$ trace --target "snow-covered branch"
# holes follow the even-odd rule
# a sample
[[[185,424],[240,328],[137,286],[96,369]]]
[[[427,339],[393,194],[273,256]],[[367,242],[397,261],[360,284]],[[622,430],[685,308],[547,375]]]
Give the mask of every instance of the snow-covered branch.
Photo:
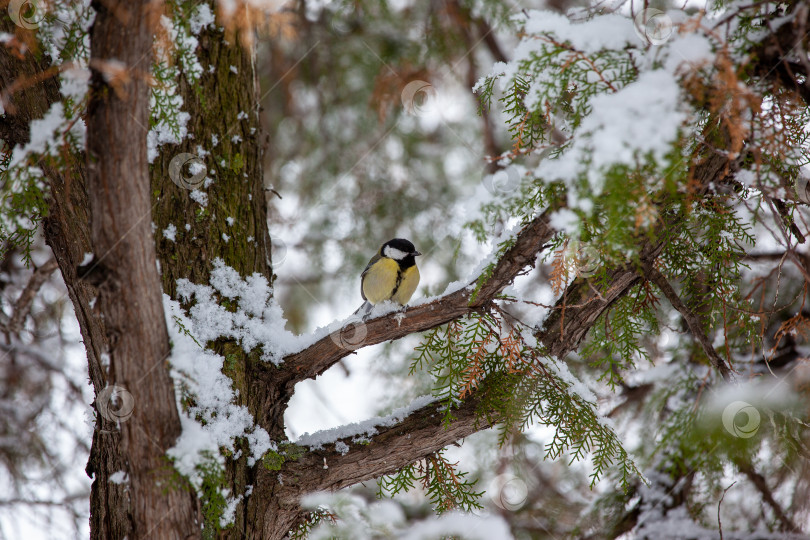
[[[363,426],[365,430],[372,429],[376,432],[370,440],[361,435],[349,435],[331,439],[328,432],[304,438],[304,442],[323,447],[305,453],[300,458],[285,462],[278,472],[277,479],[283,484],[282,499],[289,504],[294,504],[302,494],[316,491],[335,490],[391,473],[411,463],[492,425],[496,420],[480,414],[477,409],[486,388],[482,388],[464,401],[453,413],[455,420],[447,426],[443,424],[444,414],[440,403],[432,402],[417,409],[397,422]]]
[[[499,419],[477,414],[484,387],[461,401],[453,423],[445,425],[438,404],[429,404],[393,424],[387,423],[383,429],[373,426],[374,434],[369,439],[338,429],[332,437],[313,440],[318,448],[284,464],[280,471],[279,479],[289,478],[284,488],[291,496],[314,490],[332,490],[387,474],[479,430],[489,427]],[[533,263],[542,246],[555,234],[543,213],[517,235],[514,246],[504,254],[474,300],[470,301],[472,287],[462,289],[427,303],[410,307],[402,314],[392,313],[363,323],[365,335],[356,348],[378,343],[435,327],[486,306],[528,265]],[[662,222],[661,234],[657,240],[642,240],[637,261],[609,269],[607,283],[599,286],[586,279],[578,279],[569,285],[535,337],[551,357],[562,358],[576,349],[592,327],[611,304],[626,294],[646,275],[650,272],[666,241],[668,231],[678,226],[678,216],[671,216]],[[318,375],[354,349],[341,346],[341,329],[323,338],[300,352],[287,356],[281,367],[287,391],[291,392],[296,382]],[[728,161],[719,166],[712,154],[696,163],[696,175],[704,185],[727,172]]]
[[[287,391],[291,394],[295,384],[303,380],[316,377],[343,358],[359,348],[401,338],[407,335],[432,329],[480,309],[488,304],[528,266],[533,265],[544,244],[550,240],[555,233],[548,223],[548,211],[537,217],[518,233],[512,246],[500,259],[492,272],[472,299],[475,283],[429,302],[408,307],[404,311],[392,313],[359,323],[351,328],[343,327],[322,338],[302,351],[285,356],[281,371],[269,365],[264,367],[262,376],[273,382],[283,380]],[[358,331],[358,324],[364,334],[362,339],[352,343],[345,337],[347,332],[353,334]]]

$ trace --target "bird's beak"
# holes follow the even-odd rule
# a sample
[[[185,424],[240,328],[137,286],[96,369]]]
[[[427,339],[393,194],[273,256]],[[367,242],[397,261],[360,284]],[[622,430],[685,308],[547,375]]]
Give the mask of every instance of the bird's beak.
[[[420,256],[422,255],[421,252],[417,251],[415,251],[411,253],[411,255],[416,256]]]

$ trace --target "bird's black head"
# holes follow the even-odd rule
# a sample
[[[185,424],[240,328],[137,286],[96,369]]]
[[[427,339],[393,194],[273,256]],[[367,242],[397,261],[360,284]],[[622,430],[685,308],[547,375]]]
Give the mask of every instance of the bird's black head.
[[[381,255],[398,261],[402,268],[407,268],[415,264],[415,257],[422,254],[414,248],[413,243],[405,239],[395,238],[383,244],[380,251]]]

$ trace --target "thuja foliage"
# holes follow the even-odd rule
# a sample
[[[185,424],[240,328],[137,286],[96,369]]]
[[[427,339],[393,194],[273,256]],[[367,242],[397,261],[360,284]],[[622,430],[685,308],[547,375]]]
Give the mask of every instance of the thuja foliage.
[[[52,10],[45,11],[39,5],[37,40],[26,43],[17,38],[4,40],[3,46],[22,53],[33,47],[32,55],[50,60],[60,70],[53,75],[58,77],[61,94],[59,100],[53,103],[42,119],[32,121],[27,134],[20,133],[21,140],[12,141],[16,147],[4,141],[0,142],[0,258],[13,249],[20,251],[26,264],[30,263],[31,250],[39,224],[48,214],[48,196],[44,170],[70,170],[74,159],[81,159],[84,143],[84,123],[81,117],[86,107],[85,83],[81,79],[81,68],[86,65],[89,57],[89,38],[87,30],[94,14],[89,6],[78,2],[54,3]]]
[[[419,484],[423,488],[437,513],[442,513],[449,510],[457,509],[468,511],[483,508],[478,501],[483,493],[474,491],[477,480],[470,480],[466,478],[469,473],[457,470],[458,463],[453,463],[446,458],[442,450],[404,468],[393,475],[381,478],[378,484],[378,497],[391,496],[410,490]]]
[[[579,377],[616,394],[628,386],[628,376],[656,361],[654,342],[664,331],[684,344],[672,360],[683,364],[663,388],[653,387],[643,410],[652,411],[643,421],[653,435],[637,450],[645,465],[656,467],[676,479],[700,469],[711,492],[736,448],[752,460],[765,438],[729,440],[727,431],[707,433],[705,425],[718,426],[701,406],[705,388],[722,382],[710,362],[705,342],[733,369],[747,356],[759,355],[767,335],[762,318],[771,306],[755,305],[753,291],[767,288],[762,282],[747,292],[750,268],[746,260],[763,229],[770,230],[781,245],[803,242],[794,186],[807,160],[807,107],[794,95],[737,66],[741,59],[756,58],[764,22],[773,12],[754,10],[722,38],[700,12],[682,20],[670,42],[652,45],[633,32],[632,23],[616,15],[584,15],[578,24],[553,14],[528,14],[513,61],[498,66],[476,86],[484,111],[501,110],[513,146],[497,160],[521,179],[516,187],[485,204],[482,217],[467,225],[477,238],[494,246],[491,262],[480,275],[473,297],[514,242],[516,231],[546,210],[559,233],[544,248],[544,260],[551,263],[551,287],[558,296],[575,279],[599,294],[609,289],[612,269],[635,270],[639,279],[603,312],[572,359],[551,358],[537,340],[544,323],[524,324],[508,306],[565,310],[566,298],[548,307],[519,296],[504,296],[480,312],[425,334],[410,371],[428,369],[448,423],[460,401],[472,395],[480,397],[479,416],[497,424],[502,445],[515,430],[525,430],[537,423],[554,427],[555,435],[546,446],[547,457],[592,458],[591,486],[607,474],[625,488],[639,484],[638,471],[611,424],[599,412],[596,399]],[[649,279],[652,271],[662,273],[700,327],[672,326],[670,299]],[[802,419],[784,411],[770,435],[780,439],[780,456],[789,456],[789,443],[802,438],[780,434],[801,431]],[[794,317],[784,322],[775,336],[794,335],[807,325]],[[404,469],[393,483],[401,489],[408,486],[410,469]],[[599,29],[610,21],[613,34],[606,38]],[[796,302],[807,294],[803,288],[793,297]],[[492,231],[512,231],[493,238]],[[804,447],[794,443],[793,455]],[[701,345],[694,334],[705,335]]]
[[[197,490],[200,500],[203,519],[203,537],[207,539],[215,539],[223,528],[230,526],[230,518],[224,516],[228,507],[227,492],[225,487],[226,483],[223,466],[218,462],[215,456],[209,455],[206,460],[196,466],[197,472],[202,480]]]
[[[612,465],[621,471],[620,482],[625,487],[630,476],[638,473],[634,463],[622,446],[613,428],[597,413],[595,396],[571,375],[564,363],[544,356],[532,333],[533,329],[512,318],[507,324],[499,309],[491,313],[477,314],[429,332],[418,349],[410,370],[428,369],[435,382],[435,394],[442,399],[446,423],[453,421],[453,411],[460,401],[476,392],[483,396],[478,411],[482,418],[498,423],[499,440],[502,445],[515,430],[523,430],[538,422],[556,427],[553,438],[546,446],[547,456],[553,459],[566,455],[573,460],[583,458],[591,452],[593,461],[592,483],[596,483]]]
[[[155,49],[155,58],[152,68],[154,83],[151,87],[150,98],[150,161],[159,145],[172,142],[180,142],[186,136],[186,124],[190,116],[183,108],[183,100],[179,93],[178,83],[183,75],[192,87],[197,83],[202,71],[202,67],[195,53],[198,43],[194,31],[199,32],[203,27],[201,22],[197,22],[192,29],[192,21],[204,21],[200,13],[210,13],[210,7],[206,4],[185,1],[171,1],[166,4],[168,16],[163,18],[159,31]]]
[[[297,528],[290,532],[290,538],[293,540],[305,540],[316,526],[321,523],[330,523],[334,524],[336,521],[336,516],[324,508],[317,508],[306,516]]]

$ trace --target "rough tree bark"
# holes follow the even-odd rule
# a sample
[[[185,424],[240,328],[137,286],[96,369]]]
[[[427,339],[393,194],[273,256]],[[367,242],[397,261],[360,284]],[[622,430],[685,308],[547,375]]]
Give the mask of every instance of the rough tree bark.
[[[67,166],[60,170],[44,169],[50,185],[49,211],[43,222],[45,241],[52,249],[74,308],[88,359],[89,377],[97,396],[107,385],[107,371],[101,363],[102,355],[108,348],[104,321],[94,307],[98,292],[94,286],[78,277],[78,269],[86,253],[92,253],[88,197],[86,187],[84,156],[66,154]],[[59,86],[51,60],[34,47],[30,47],[21,55],[6,47],[0,47],[0,78],[6,110],[4,121],[0,123],[3,139],[12,147],[26,143],[29,139],[29,123],[42,117],[59,97]],[[124,470],[125,461],[119,450],[121,433],[112,422],[97,414],[90,456],[85,472],[93,479],[91,494],[91,533],[96,538],[125,538],[130,532],[131,522],[128,514],[129,502],[125,484],[109,482],[109,476],[116,471]],[[15,35],[20,42],[33,43],[35,38],[14,24],[3,10],[0,20],[0,30]]]
[[[260,274],[272,282],[271,255],[261,157],[263,144],[259,122],[259,95],[254,50],[242,47],[238,35],[225,36],[220,29],[205,29],[200,34],[197,55],[203,68],[200,80],[193,85],[183,76],[178,90],[184,101],[184,110],[194,111],[187,125],[191,137],[179,145],[162,148],[159,156],[152,165],[152,196],[156,243],[164,293],[176,299],[176,279],[185,278],[196,283],[208,283],[214,260],[218,258],[244,276]],[[275,441],[285,438],[282,415],[264,423],[260,421],[269,404],[280,401],[277,385],[266,384],[254,375],[262,364],[256,354],[246,355],[239,343],[221,340],[211,346],[228,361],[224,370],[230,378],[237,395],[237,403],[248,408]],[[203,163],[212,182],[205,190],[209,202],[203,207],[190,196],[191,192],[172,181],[170,171],[172,160],[182,153],[195,155],[194,162]],[[255,497],[248,497],[236,507],[234,523],[226,533],[233,538],[262,538],[264,507],[274,503]],[[228,461],[225,474],[228,489],[235,494],[244,493],[249,485],[255,485],[256,467],[250,468],[246,464],[250,453],[245,441],[238,441],[241,458]],[[172,224],[178,230],[174,241],[163,236],[162,231]]]
[[[132,395],[134,408],[131,418],[119,424],[121,435],[119,451],[125,459],[125,471],[129,477],[130,536],[137,538],[183,538],[200,535],[199,511],[194,494],[172,478],[174,474],[165,454],[174,444],[181,431],[173,384],[166,361],[170,351],[152,234],[146,142],[149,123],[149,88],[147,84],[152,61],[152,39],[162,8],[162,1],[140,0],[112,10],[103,2],[94,3],[96,16],[91,33],[91,80],[87,119],[87,192],[89,196],[93,258],[83,273],[83,278],[94,283],[99,291],[99,311],[105,322],[110,364],[109,381]],[[108,507],[116,501],[98,501]]]

